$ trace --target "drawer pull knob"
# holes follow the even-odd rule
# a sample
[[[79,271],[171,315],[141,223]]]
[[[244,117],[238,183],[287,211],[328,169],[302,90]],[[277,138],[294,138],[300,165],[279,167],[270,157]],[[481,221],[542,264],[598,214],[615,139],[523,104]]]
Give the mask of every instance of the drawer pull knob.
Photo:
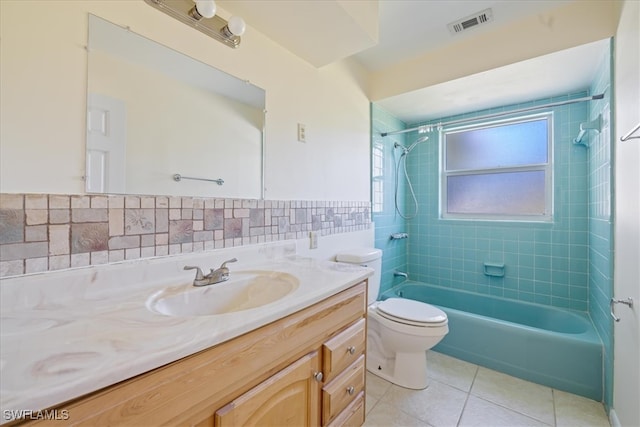
[[[313,376],[316,381],[321,382],[323,379],[323,373],[321,372],[315,372]]]
[[[346,391],[349,395],[353,395],[355,391],[355,388],[353,386],[349,386]]]
[[[353,346],[349,346],[347,350],[349,354],[353,355],[354,353],[355,355],[356,350],[357,349]]]

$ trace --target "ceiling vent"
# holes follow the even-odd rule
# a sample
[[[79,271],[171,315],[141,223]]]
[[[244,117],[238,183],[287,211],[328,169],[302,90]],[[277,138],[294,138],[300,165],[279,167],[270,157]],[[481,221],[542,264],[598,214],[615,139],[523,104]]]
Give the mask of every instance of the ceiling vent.
[[[449,30],[453,34],[458,34],[476,27],[480,25],[486,24],[493,21],[493,16],[492,9],[486,9],[482,11],[471,15],[453,22],[447,25]]]

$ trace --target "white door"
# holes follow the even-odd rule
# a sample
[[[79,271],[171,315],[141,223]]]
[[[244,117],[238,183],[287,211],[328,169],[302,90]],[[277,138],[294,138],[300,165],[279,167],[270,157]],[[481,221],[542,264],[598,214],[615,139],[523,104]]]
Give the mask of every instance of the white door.
[[[126,110],[124,101],[91,92],[88,96],[87,117],[86,181],[86,191],[93,193],[125,193],[125,164],[126,142]]]
[[[640,139],[630,139],[625,142],[620,142],[620,137],[626,134],[640,122],[640,38],[640,31],[637,26],[640,21],[640,2],[627,0],[623,3],[620,21],[616,39],[616,53],[615,80],[616,84],[615,175],[615,238],[614,297],[618,299],[633,298],[632,308],[622,304],[615,305],[615,314],[620,318],[620,322],[614,322],[614,387],[612,417],[613,424],[626,427],[640,426],[640,211]],[[640,136],[640,132],[636,132],[633,136]]]

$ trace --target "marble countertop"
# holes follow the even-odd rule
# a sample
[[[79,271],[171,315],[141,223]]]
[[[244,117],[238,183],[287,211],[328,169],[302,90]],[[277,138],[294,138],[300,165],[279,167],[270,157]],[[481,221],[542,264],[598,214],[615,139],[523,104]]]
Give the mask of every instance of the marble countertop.
[[[231,272],[253,269],[285,272],[299,279],[299,287],[285,297],[261,307],[211,316],[175,317],[156,313],[147,308],[147,302],[154,293],[172,286],[190,286],[194,272],[183,272],[182,267],[188,262],[201,262],[205,254],[198,255],[196,259],[176,258],[166,261],[127,264],[116,272],[88,269],[79,272],[69,271],[51,279],[52,273],[30,278],[22,277],[1,282],[2,304],[0,339],[1,409],[5,415],[1,422],[7,422],[5,411],[42,410],[151,370],[235,337],[300,310],[362,281],[374,272],[369,268],[299,257],[291,253],[291,247],[282,246],[275,249],[271,246],[261,248],[263,254],[247,256],[247,251],[221,251],[214,257],[215,263],[233,256],[251,260],[231,265]]]

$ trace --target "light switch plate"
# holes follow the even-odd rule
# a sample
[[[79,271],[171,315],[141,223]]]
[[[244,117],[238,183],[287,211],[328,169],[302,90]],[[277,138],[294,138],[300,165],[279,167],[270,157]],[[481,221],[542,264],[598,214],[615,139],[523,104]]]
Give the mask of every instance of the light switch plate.
[[[306,127],[304,124],[300,123],[298,123],[297,128],[297,138],[299,142],[306,142]]]

